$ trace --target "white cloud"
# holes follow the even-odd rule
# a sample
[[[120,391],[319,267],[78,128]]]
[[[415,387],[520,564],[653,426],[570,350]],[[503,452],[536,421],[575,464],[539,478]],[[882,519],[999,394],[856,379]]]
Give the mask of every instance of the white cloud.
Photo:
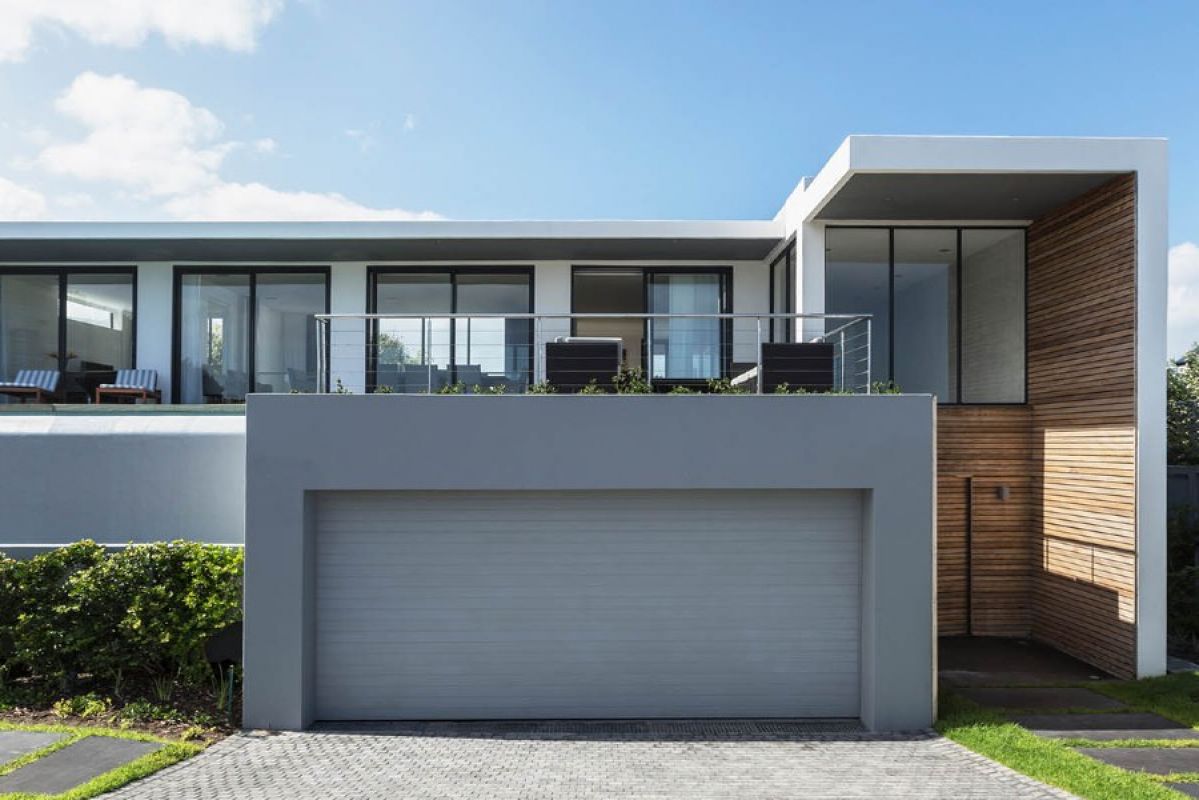
[[[222,47],[247,52],[255,47],[260,30],[272,21],[282,9],[283,0],[0,0],[0,62],[23,60],[32,48],[36,32],[48,30],[73,32],[94,44],[127,47],[139,45],[152,34],[159,34],[172,46],[198,45]]]
[[[412,113],[407,113],[404,118],[403,127],[404,131],[410,131],[415,130],[417,124],[416,115]]]
[[[167,210],[175,217],[191,221],[263,221],[278,220],[301,221],[400,220],[432,220],[442,218],[433,212],[413,212],[402,209],[381,209],[364,206],[336,193],[318,193],[302,191],[282,191],[257,183],[222,183],[204,191],[175,197],[166,203]]]
[[[364,153],[369,151],[375,147],[377,143],[376,130],[377,132],[377,125],[373,125],[368,129],[346,129],[344,132],[346,136],[356,143],[360,151]]]
[[[217,171],[232,145],[217,141],[224,127],[211,111],[193,105],[185,96],[168,90],[145,88],[123,75],[102,76],[88,71],[78,76],[56,102],[57,110],[90,129],[83,141],[46,146],[37,158],[38,163],[52,173],[88,180],[109,180],[155,195],[171,195],[207,187],[217,179]]]
[[[1168,325],[1167,351],[1170,357],[1180,356],[1193,344],[1199,341],[1199,245],[1192,242],[1185,242],[1170,248],[1169,254]]]
[[[85,128],[82,140],[46,144],[32,162],[51,174],[83,181],[114,184],[141,202],[150,202],[168,216],[189,220],[399,220],[439,218],[437,214],[394,208],[373,208],[355,202],[340,194],[281,190],[258,183],[230,181],[221,174],[228,153],[248,144],[224,138],[224,126],[215,114],[173,91],[144,87],[122,75],[104,76],[89,72],[81,74],[56,101],[56,109]],[[279,147],[273,138],[260,138],[249,144],[256,152],[270,154]]]
[[[37,191],[0,177],[0,221],[25,221],[41,219],[46,216],[47,204],[44,195]]]

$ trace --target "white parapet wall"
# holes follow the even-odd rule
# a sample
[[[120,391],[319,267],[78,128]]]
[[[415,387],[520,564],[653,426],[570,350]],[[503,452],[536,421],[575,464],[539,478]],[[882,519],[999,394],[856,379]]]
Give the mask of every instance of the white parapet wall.
[[[19,413],[0,413],[0,459],[4,465],[0,488],[0,553],[21,557],[84,538],[107,544],[183,539],[237,545],[244,541],[245,455],[245,417],[240,415],[220,414],[105,413],[101,414]]]

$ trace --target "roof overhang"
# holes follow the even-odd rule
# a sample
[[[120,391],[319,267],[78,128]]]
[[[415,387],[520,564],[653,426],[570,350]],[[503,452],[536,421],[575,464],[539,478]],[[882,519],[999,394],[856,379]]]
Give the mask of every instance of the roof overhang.
[[[607,260],[761,260],[784,238],[778,221],[489,222],[416,221],[410,222],[286,223],[0,223],[0,262],[130,261],[135,262],[174,261],[330,262],[339,261],[493,261],[602,259]]]
[[[1139,171],[1142,166],[1164,159],[1166,141],[1158,139],[1132,139],[1025,137],[852,136],[846,139],[815,178],[790,198],[779,216],[793,229],[798,222],[941,221],[969,221],[1029,222],[1121,174]]]

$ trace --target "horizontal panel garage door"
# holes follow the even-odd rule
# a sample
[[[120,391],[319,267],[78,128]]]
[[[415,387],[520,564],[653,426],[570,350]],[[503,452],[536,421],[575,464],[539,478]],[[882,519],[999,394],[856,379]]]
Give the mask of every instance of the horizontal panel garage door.
[[[645,491],[641,492],[337,492],[318,495],[316,536],[317,718],[324,719],[501,719],[676,717],[858,717],[861,498],[857,492],[741,491]]]

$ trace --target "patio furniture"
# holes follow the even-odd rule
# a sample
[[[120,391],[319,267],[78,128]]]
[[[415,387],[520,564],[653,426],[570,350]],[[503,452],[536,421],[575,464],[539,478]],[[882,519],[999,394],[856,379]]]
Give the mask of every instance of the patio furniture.
[[[18,371],[14,380],[9,382],[0,382],[0,394],[18,398],[23,404],[31,397],[35,403],[44,403],[56,396],[60,380],[61,374],[58,370],[36,370],[26,369]]]
[[[553,342],[547,342],[545,346],[546,380],[563,393],[577,392],[592,382],[602,387],[611,387],[613,377],[620,371],[622,351],[622,339],[615,337],[565,337]]]
[[[825,392],[834,388],[834,345],[827,343],[810,343],[762,343],[761,348],[761,372],[762,388],[765,393],[774,393],[780,384],[786,384],[790,390],[802,389],[811,392]]]
[[[131,402],[153,400],[161,403],[161,392],[157,386],[157,371],[148,369],[123,369],[117,371],[115,380],[111,383],[99,385],[95,391],[95,401],[98,405],[108,399],[113,399],[118,401],[127,400]]]

